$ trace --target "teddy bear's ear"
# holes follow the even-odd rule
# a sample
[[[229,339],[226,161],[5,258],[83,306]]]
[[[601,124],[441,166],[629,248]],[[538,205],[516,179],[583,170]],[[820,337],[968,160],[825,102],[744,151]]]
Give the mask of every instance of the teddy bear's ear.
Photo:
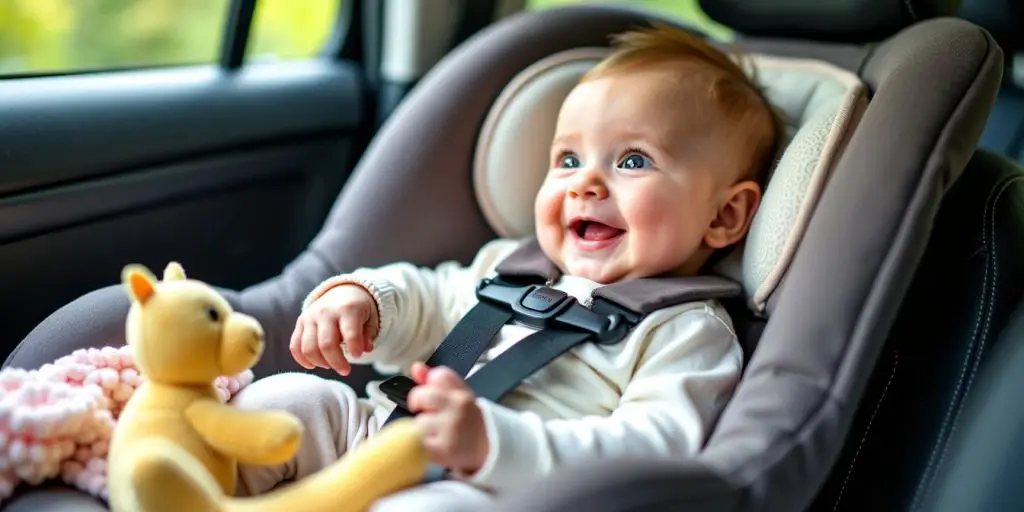
[[[131,299],[135,302],[144,303],[150,299],[156,292],[156,279],[148,269],[141,265],[127,265],[122,272],[122,282],[126,289]]]
[[[173,261],[168,263],[163,273],[163,281],[178,281],[187,279],[184,269],[179,263]]]

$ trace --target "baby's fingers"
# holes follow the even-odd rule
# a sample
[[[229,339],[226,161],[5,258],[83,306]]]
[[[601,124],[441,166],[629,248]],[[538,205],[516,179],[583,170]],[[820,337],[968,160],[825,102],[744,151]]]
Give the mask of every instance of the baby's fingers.
[[[321,354],[318,345],[318,331],[316,321],[308,320],[304,322],[300,338],[301,355],[310,363],[315,367],[325,368],[329,368],[328,364]]]
[[[415,421],[423,433],[423,445],[427,452],[429,459],[436,464],[448,467],[454,466],[452,437],[449,432],[450,428],[449,422],[442,416],[434,414],[422,414],[415,417]]]
[[[289,345],[289,349],[294,360],[301,366],[306,369],[310,370],[315,367],[306,357],[302,352],[302,339],[304,328],[304,323],[302,317],[300,316],[293,331]]]
[[[353,315],[342,315],[339,321],[339,325],[343,342],[352,356],[358,358],[366,351],[364,329],[363,331],[362,323],[356,320]]]
[[[333,319],[323,318],[317,322],[317,335],[319,352],[330,367],[342,375],[348,375],[350,371],[350,366],[342,351],[341,346],[342,340],[336,324]]]
[[[406,399],[410,412],[434,412],[444,410],[448,405],[448,395],[441,390],[435,387],[425,386],[415,386],[408,394]]]
[[[428,376],[430,369],[425,363],[417,361],[413,363],[410,373],[413,380],[418,384],[426,384]]]

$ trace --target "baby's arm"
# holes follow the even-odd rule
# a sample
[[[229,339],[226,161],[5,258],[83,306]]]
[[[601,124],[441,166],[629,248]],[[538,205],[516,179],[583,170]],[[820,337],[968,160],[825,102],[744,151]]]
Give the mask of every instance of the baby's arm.
[[[618,406],[608,417],[591,416],[573,420],[544,420],[535,413],[518,411],[483,400],[478,401],[484,416],[490,450],[482,468],[465,480],[499,490],[522,485],[571,461],[606,457],[691,456],[697,452],[707,435],[711,425],[730,397],[741,373],[742,353],[734,333],[721,319],[703,310],[689,310],[650,331],[645,356],[624,391]]]
[[[345,284],[355,284],[363,287],[372,295],[377,305],[380,325],[377,335],[373,342],[373,350],[356,358],[345,349],[345,357],[354,364],[374,363],[387,372],[396,368],[407,369],[414,361],[422,361],[432,353],[452,328],[476,301],[475,291],[478,281],[487,276],[499,262],[518,246],[519,242],[508,240],[498,240],[485,244],[468,267],[452,261],[442,263],[434,268],[426,268],[403,262],[394,263],[375,268],[361,268],[352,272],[327,279],[309,294],[304,303],[304,308],[333,287]]]

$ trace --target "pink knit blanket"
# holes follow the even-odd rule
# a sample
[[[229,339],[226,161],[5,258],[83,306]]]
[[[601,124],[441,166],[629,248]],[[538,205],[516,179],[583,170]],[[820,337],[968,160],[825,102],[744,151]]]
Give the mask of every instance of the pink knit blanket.
[[[23,482],[33,486],[58,477],[66,483],[102,499],[107,500],[107,481],[106,460],[108,444],[120,412],[143,380],[135,366],[130,346],[78,350],[36,370],[9,368],[0,370],[0,505],[11,496],[17,486]],[[253,374],[248,370],[238,375],[218,378],[214,383],[222,400],[226,402],[243,387],[252,382]]]

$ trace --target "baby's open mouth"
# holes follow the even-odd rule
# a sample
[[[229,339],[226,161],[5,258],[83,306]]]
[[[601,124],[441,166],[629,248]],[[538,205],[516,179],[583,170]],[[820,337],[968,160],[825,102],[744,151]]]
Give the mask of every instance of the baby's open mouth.
[[[583,240],[590,241],[605,241],[613,239],[619,236],[625,232],[624,230],[608,225],[598,221],[586,219],[578,219],[571,222],[569,229],[578,237]]]

